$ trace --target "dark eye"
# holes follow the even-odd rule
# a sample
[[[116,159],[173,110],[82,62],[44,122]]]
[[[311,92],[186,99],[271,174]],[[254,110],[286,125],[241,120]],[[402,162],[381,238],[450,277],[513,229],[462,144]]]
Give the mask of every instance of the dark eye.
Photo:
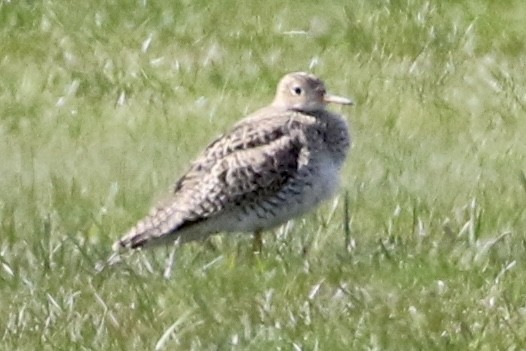
[[[299,95],[303,94],[302,93],[302,89],[300,87],[297,87],[293,88],[293,90],[294,94]]]

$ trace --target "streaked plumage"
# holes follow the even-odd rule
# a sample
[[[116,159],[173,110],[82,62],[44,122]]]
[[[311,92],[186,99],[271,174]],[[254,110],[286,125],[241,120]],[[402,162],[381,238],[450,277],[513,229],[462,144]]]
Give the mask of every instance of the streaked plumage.
[[[311,74],[296,72],[284,76],[278,86],[276,96],[272,104],[259,110],[237,123],[230,132],[213,141],[191,165],[189,170],[177,181],[168,200],[163,204],[152,209],[150,213],[113,245],[114,250],[125,248],[134,248],[173,241],[185,242],[205,238],[212,234],[220,232],[253,232],[257,234],[256,240],[260,240],[259,233],[263,230],[274,227],[308,211],[335,193],[339,182],[339,172],[349,150],[350,140],[346,121],[340,116],[324,109],[327,103],[352,104],[351,100],[327,94],[323,82]]]

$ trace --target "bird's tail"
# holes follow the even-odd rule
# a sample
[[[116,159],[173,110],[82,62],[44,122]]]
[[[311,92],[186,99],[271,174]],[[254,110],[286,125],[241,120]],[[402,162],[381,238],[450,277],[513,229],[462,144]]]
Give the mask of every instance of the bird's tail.
[[[176,232],[181,223],[180,217],[177,212],[170,208],[157,208],[152,210],[150,214],[139,222],[122,237],[113,244],[112,247],[114,251],[120,251],[124,249],[134,249],[146,246],[153,246],[168,242],[168,241],[177,239]]]

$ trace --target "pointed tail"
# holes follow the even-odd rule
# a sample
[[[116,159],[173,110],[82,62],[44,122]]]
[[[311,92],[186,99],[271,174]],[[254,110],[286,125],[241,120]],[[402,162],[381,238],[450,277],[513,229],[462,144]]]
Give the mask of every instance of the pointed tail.
[[[112,245],[112,249],[115,251],[120,251],[126,249],[135,249],[147,246],[154,246],[159,244],[168,242],[170,239],[175,240],[177,239],[176,231],[182,222],[179,213],[169,207],[167,208],[159,208],[153,209],[149,215],[140,221],[121,238]]]

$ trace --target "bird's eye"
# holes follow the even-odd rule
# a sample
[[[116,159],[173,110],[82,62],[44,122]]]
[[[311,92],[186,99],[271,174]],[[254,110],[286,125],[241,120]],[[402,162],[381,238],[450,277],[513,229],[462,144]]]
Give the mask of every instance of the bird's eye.
[[[294,94],[299,95],[303,94],[302,93],[302,89],[300,87],[297,87],[293,88],[293,90]]]

